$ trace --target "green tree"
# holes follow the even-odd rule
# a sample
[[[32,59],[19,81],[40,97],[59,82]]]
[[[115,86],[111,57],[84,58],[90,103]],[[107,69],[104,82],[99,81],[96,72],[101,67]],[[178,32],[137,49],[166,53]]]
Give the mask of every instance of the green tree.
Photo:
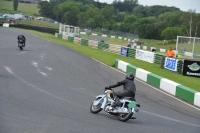
[[[56,16],[57,20],[63,23],[67,23],[69,25],[77,26],[78,22],[78,15],[81,11],[81,7],[83,7],[83,4],[80,2],[70,1],[66,1],[60,4],[55,8],[54,12]]]
[[[119,31],[128,32],[129,30],[129,29],[128,25],[123,22],[119,24],[121,25],[118,26],[118,28]]]
[[[138,18],[134,15],[127,15],[126,17],[125,15],[124,22],[125,24],[130,25],[136,21],[137,19]]]
[[[176,37],[179,36],[183,35],[183,34],[180,28],[176,27],[168,27],[162,31],[161,36],[163,39],[170,40],[178,38]]]
[[[155,33],[157,33],[156,31],[155,22],[156,24],[156,19],[153,17],[148,17],[150,18],[145,18],[137,19],[137,21],[133,24],[135,29],[135,33],[137,33],[141,38],[152,39],[153,39],[157,36],[159,36]]]
[[[87,27],[87,21],[89,18],[89,16],[84,12],[82,12],[78,14],[78,25],[81,27]]]
[[[18,0],[13,0],[13,5],[14,11],[17,11],[18,5]]]
[[[89,18],[87,22],[87,25],[91,28],[95,28],[96,25],[94,19],[93,18]]]
[[[40,15],[44,16],[45,17],[53,17],[52,3],[45,1],[43,1],[38,4],[38,8],[41,9],[39,11]]]

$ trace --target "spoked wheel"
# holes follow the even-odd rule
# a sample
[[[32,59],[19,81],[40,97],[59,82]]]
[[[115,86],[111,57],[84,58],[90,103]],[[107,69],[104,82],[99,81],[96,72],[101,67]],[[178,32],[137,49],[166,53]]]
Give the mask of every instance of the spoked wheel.
[[[95,113],[94,114],[98,113],[103,109],[101,108],[102,102],[101,102],[97,105],[93,105],[93,103],[91,104],[90,109],[91,113]],[[95,99],[98,100],[102,98],[100,98]]]
[[[121,121],[125,122],[131,118],[133,114],[133,112],[131,110],[131,108],[128,114],[119,114],[117,117],[119,121]]]

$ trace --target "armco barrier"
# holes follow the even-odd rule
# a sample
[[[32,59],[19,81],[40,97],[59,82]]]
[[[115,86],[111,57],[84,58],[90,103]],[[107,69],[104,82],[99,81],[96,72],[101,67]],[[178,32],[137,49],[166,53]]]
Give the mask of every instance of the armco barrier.
[[[182,85],[170,80],[152,73],[140,68],[134,66],[130,64],[125,62],[118,59],[116,59],[114,64],[116,68],[121,70],[124,72],[132,72],[135,76],[135,77],[152,85],[174,96],[187,102],[196,106],[200,107],[200,92],[198,92],[192,89]]]

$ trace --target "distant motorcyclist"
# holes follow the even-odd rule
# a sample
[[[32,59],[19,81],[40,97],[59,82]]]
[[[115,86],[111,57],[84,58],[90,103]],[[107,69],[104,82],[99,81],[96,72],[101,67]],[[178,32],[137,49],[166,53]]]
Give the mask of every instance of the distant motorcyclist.
[[[20,36],[19,34],[17,38],[18,40],[18,48],[19,46],[19,41],[22,40],[24,45],[22,46],[25,47],[25,43],[26,39],[24,35],[20,33]]]
[[[116,84],[108,86],[109,87],[105,87],[105,90],[111,90],[109,89],[113,88],[123,85],[124,89],[121,91],[115,91],[117,92],[113,91],[113,93],[118,97],[114,97],[115,102],[113,104],[111,107],[112,107],[111,109],[115,108],[115,107],[120,105],[120,103],[119,99],[123,97],[132,97],[135,101],[136,86],[134,82],[133,82],[135,77],[132,73],[128,73],[126,76],[126,79],[123,80],[116,83]]]

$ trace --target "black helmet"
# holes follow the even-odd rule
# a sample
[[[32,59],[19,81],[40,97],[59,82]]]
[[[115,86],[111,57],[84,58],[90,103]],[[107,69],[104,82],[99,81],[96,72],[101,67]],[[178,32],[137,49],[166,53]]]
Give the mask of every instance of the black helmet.
[[[129,73],[126,75],[126,79],[132,80],[133,81],[135,76],[131,73]]]

